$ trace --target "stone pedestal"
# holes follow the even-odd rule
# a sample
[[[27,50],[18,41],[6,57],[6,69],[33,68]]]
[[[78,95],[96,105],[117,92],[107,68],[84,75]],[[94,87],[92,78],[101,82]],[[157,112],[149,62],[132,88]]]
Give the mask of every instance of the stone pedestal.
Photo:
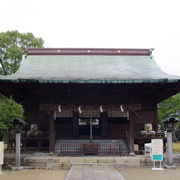
[[[173,169],[178,168],[174,165],[170,165],[172,166],[168,165],[164,165],[165,168],[169,169]]]
[[[135,156],[135,153],[133,152],[131,152],[130,151],[129,156]]]
[[[12,170],[15,171],[20,171],[24,169],[24,167],[20,166],[18,167],[12,167]]]

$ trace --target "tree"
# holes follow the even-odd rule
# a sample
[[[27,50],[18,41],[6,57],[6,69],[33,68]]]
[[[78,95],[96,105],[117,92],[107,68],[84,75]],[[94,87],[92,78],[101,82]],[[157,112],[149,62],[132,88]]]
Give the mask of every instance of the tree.
[[[163,125],[162,124],[162,121],[166,118],[173,114],[180,118],[180,93],[177,94],[165,100],[158,104],[158,120],[159,124]]]
[[[23,117],[24,111],[22,105],[19,104],[15,102],[12,98],[13,97],[8,98],[1,94],[0,95],[0,141],[4,139],[8,131],[11,127],[11,124],[8,122],[10,121],[17,117],[24,119],[24,115]]]
[[[42,48],[44,43],[43,39],[35,37],[32,33],[21,33],[16,30],[17,31],[9,31],[0,33],[0,66],[1,64],[0,70],[0,74],[6,75],[11,74],[16,72],[20,65],[24,52],[23,48],[31,47],[32,48]]]

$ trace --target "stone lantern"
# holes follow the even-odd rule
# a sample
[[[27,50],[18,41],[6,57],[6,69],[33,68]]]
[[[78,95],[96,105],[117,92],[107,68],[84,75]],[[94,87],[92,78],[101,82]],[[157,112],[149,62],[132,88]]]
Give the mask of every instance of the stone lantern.
[[[9,122],[12,123],[14,128],[12,129],[16,132],[21,132],[23,130],[23,126],[27,124],[28,123],[26,123],[21,119],[17,117],[11,121]]]
[[[20,166],[20,161],[21,145],[21,132],[23,128],[23,126],[27,124],[28,123],[26,123],[21,119],[17,117],[18,118],[16,118],[9,122],[13,124],[14,129],[13,129],[16,133],[16,165],[17,166],[13,167],[13,170],[19,171],[23,169],[24,168]]]
[[[173,164],[173,160],[172,145],[172,131],[173,131],[175,126],[178,121],[174,116],[172,116],[168,118],[163,121],[164,125],[165,129],[166,127],[167,133],[167,161],[168,159],[167,165],[164,166],[167,168],[176,168],[175,164],[174,166]]]
[[[171,117],[169,118],[168,118],[163,121],[165,129],[168,131],[173,131],[174,128],[178,121],[175,117]]]

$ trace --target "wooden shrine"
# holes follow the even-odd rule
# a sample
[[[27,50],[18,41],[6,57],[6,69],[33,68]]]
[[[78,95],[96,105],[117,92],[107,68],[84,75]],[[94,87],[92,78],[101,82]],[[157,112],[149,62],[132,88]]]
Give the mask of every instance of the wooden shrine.
[[[25,51],[26,58],[22,60],[22,64],[19,69],[15,74],[7,76],[0,76],[0,93],[8,96],[12,96],[17,102],[22,103],[25,110],[25,119],[28,124],[22,134],[23,150],[48,151],[55,151],[57,141],[70,140],[88,140],[91,134],[93,140],[111,140],[124,139],[128,145],[129,152],[134,152],[134,144],[138,144],[142,151],[144,143],[149,142],[153,138],[161,138],[165,139],[164,135],[158,131],[157,104],[163,100],[179,92],[180,90],[180,77],[166,74],[158,66],[154,60],[152,54],[153,49],[70,49],[48,48],[37,49],[30,48]],[[145,124],[152,124],[153,134],[141,134]],[[13,134],[10,134],[9,139],[10,144],[9,149],[13,149]],[[36,131],[31,128],[33,124],[37,125]],[[90,124],[92,127],[90,131]]]

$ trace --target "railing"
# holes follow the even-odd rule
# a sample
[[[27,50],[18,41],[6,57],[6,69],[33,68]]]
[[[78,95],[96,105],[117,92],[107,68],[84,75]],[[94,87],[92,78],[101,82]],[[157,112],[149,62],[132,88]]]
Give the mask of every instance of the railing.
[[[135,132],[134,135],[135,138],[165,138],[166,137],[164,132],[154,132],[154,134],[151,133],[147,131],[147,133],[145,134],[140,133],[142,132]]]
[[[102,156],[106,155],[121,156],[122,154],[122,145],[120,144],[98,144],[100,145],[98,151],[98,155],[104,155]]]
[[[49,133],[47,132],[40,132],[32,133],[30,134],[26,132],[22,132],[21,135],[21,145],[22,145],[21,149],[25,152],[27,150],[48,150],[49,148]],[[9,152],[14,151],[15,149],[15,139],[16,133],[14,132],[10,132],[8,138],[8,148]]]
[[[122,145],[118,143],[119,144],[111,144],[107,143],[107,144],[102,143],[96,144],[78,144],[72,143],[66,144],[62,143],[60,146],[60,156],[77,156],[88,155],[95,155],[104,156],[108,155],[115,156],[121,156],[122,154]]]
[[[60,154],[58,155],[63,156],[67,156],[65,155],[72,156],[78,156],[80,155],[81,157],[82,153],[82,148],[83,150],[82,145],[83,144],[72,144],[68,143],[70,144],[61,144],[60,147]]]
[[[49,133],[48,132],[44,132],[38,131],[38,133],[36,132],[30,134],[27,132],[21,132],[21,139],[44,139],[42,138],[46,139],[47,138],[48,140],[49,136]],[[15,139],[15,138],[16,133],[15,132],[11,132],[11,134],[10,132],[8,138],[11,139]]]
[[[150,143],[151,141],[151,139],[163,139],[164,147],[165,152],[166,150],[166,136],[165,132],[157,132],[153,131],[155,132],[153,133],[147,131],[147,133],[137,132],[134,133],[134,140],[139,146],[139,151],[142,152],[144,151],[144,144],[146,143]]]

